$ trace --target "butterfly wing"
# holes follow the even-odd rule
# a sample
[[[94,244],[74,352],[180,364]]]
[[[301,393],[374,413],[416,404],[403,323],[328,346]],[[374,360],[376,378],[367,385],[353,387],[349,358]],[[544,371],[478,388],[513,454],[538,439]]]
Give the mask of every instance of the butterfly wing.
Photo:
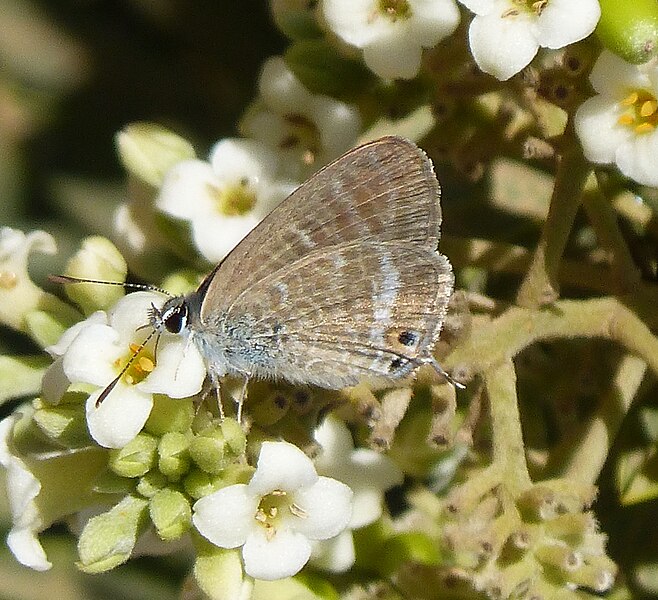
[[[441,216],[439,201],[440,189],[430,161],[422,150],[406,139],[395,137],[386,137],[354,149],[316,173],[268,215],[255,229],[250,232],[208,277],[199,290],[205,294],[201,317],[203,321],[212,320],[215,313],[226,313],[236,300],[256,285],[263,279],[275,273],[283,274],[294,263],[314,251],[325,251],[332,246],[354,242],[398,242],[435,250],[439,240]]]
[[[453,285],[453,274],[448,260],[437,252],[419,246],[392,242],[367,241],[344,244],[313,251],[281,272],[269,275],[250,287],[213,326],[234,334],[226,339],[226,355],[232,368],[238,371],[264,377],[283,378],[294,383],[307,383],[334,389],[355,384],[365,376],[388,380],[400,378],[418,366],[420,359],[428,356],[440,331]]]

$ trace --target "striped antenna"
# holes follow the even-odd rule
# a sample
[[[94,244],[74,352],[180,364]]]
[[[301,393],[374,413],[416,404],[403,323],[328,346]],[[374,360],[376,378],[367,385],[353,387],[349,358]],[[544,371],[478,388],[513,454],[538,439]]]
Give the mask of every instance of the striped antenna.
[[[109,285],[119,286],[130,289],[152,291],[161,293],[169,297],[173,297],[171,293],[159,287],[149,284],[144,284],[121,282],[99,280],[73,277],[65,275],[49,275],[48,279],[55,283],[65,284],[86,283]]]

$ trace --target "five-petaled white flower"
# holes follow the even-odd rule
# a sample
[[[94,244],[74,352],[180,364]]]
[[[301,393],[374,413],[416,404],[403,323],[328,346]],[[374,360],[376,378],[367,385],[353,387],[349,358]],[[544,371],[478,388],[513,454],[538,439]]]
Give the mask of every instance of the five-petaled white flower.
[[[50,569],[51,565],[37,536],[46,526],[35,500],[41,490],[41,484],[24,462],[12,448],[12,434],[14,425],[20,416],[18,411],[0,422],[0,464],[6,469],[7,487],[7,492],[13,523],[7,538],[7,543],[14,556],[24,565],[39,571]]]
[[[212,543],[223,548],[241,548],[245,572],[256,579],[273,580],[294,575],[305,565],[311,555],[312,541],[332,538],[345,529],[350,522],[352,493],[348,486],[331,478],[318,476],[312,461],[297,447],[287,442],[263,442],[256,470],[249,484],[238,484],[225,487],[198,500],[194,506],[193,522],[198,531]]]
[[[602,164],[616,164],[623,174],[645,185],[658,186],[658,66],[654,61],[643,65],[631,65],[609,51],[603,51],[596,63],[590,76],[591,83],[598,95],[589,99],[577,110],[575,118],[576,131],[582,143],[585,156],[591,161]]]
[[[174,399],[192,396],[200,391],[206,374],[203,360],[196,347],[183,337],[161,332],[156,354],[154,340],[141,349],[129,367],[101,403],[97,407],[97,401],[107,386],[114,380],[133,357],[150,331],[143,326],[148,324],[149,308],[162,305],[163,297],[150,292],[136,292],[123,297],[104,319],[102,313],[95,313],[84,326],[77,327],[72,340],[70,334],[65,341],[61,369],[68,382],[90,384],[96,388],[89,396],[86,407],[88,428],[93,438],[103,447],[122,448],[139,433],[151,412],[154,393],[166,394]],[[56,366],[55,375],[61,368]],[[63,388],[53,381],[52,385]]]
[[[281,160],[282,167],[289,176],[298,181],[305,179],[312,173],[353,146],[361,130],[361,119],[356,108],[327,96],[312,94],[292,73],[281,57],[271,57],[264,64],[259,80],[259,98],[246,112],[241,122],[241,130],[245,135],[263,142],[275,149]]]
[[[313,555],[313,564],[327,570],[334,572],[343,572],[351,567],[355,559],[355,552],[351,530],[364,527],[376,521],[382,514],[384,501],[383,492],[403,482],[403,473],[391,459],[384,455],[367,448],[355,448],[350,431],[344,423],[335,417],[328,416],[315,432],[315,439],[322,445],[322,451],[315,461],[318,472],[336,479],[348,485],[353,491],[354,495],[352,516],[348,528],[336,537],[316,544]]]
[[[458,0],[476,15],[469,28],[469,44],[476,63],[481,70],[503,81],[518,73],[531,62],[540,47],[558,49],[587,37],[594,29],[600,17],[600,6],[598,0]]]
[[[293,183],[276,181],[278,162],[275,154],[263,144],[253,140],[237,139],[224,139],[217,143],[211,150],[208,162],[195,159],[183,161],[175,165],[166,175],[155,203],[158,209],[176,218],[190,222],[194,243],[204,257],[211,262],[217,262],[226,256],[250,230],[296,187]]]
[[[454,0],[323,0],[324,15],[331,30],[344,41],[363,50],[365,63],[377,75],[386,79],[402,78],[410,79],[416,76],[420,68],[422,49],[432,47],[454,32],[460,21],[459,11]]]

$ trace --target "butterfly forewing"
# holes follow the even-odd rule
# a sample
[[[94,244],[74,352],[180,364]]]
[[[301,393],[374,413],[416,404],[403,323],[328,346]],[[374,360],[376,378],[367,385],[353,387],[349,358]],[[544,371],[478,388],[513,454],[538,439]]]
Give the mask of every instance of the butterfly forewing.
[[[399,137],[387,137],[352,150],[314,175],[271,213],[231,252],[206,282],[206,293],[213,298],[213,303],[204,303],[201,316],[204,321],[212,316],[226,312],[236,299],[264,278],[288,270],[294,263],[313,251],[327,251],[331,246],[353,242],[378,242],[397,241],[434,250],[438,243],[441,218],[438,183],[429,158],[411,142]],[[331,277],[330,271],[323,276]]]

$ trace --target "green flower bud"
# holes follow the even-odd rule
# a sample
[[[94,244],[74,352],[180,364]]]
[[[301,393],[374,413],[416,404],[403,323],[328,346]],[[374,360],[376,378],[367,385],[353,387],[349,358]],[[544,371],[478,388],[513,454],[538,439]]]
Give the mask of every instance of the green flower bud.
[[[192,468],[183,479],[183,486],[186,492],[195,500],[205,496],[215,491],[224,485],[223,479],[212,475],[205,471],[197,468]]]
[[[192,458],[197,465],[206,472],[213,474],[219,473],[244,453],[246,446],[246,435],[236,420],[227,418],[219,426],[215,425],[208,428],[195,437],[190,444],[189,451]]]
[[[190,444],[189,449],[189,453],[193,460],[200,468],[208,473],[213,474],[219,473],[229,464],[229,460],[226,456],[226,444],[220,433],[216,436],[208,435],[201,435],[194,438]]]
[[[151,499],[149,505],[150,516],[159,536],[166,541],[177,539],[183,535],[190,527],[192,514],[189,502],[181,492],[167,488],[165,488],[156,492]]]
[[[128,496],[109,511],[90,519],[84,528],[78,542],[79,561],[77,566],[83,571],[89,573],[100,573],[111,569],[127,561],[131,554],[138,536],[146,526],[148,515],[148,501],[134,496]]]
[[[634,64],[643,64],[655,56],[658,50],[658,3],[654,0],[600,0],[601,10],[601,17],[596,29],[596,33],[601,40],[605,47],[627,61]]]
[[[32,396],[37,394],[41,388],[42,377],[50,363],[50,359],[44,356],[0,356],[0,380],[3,384],[0,388],[0,403],[13,398]]]
[[[149,417],[145,425],[145,430],[156,436],[161,436],[169,432],[186,432],[190,427],[194,419],[195,413],[193,401],[184,399],[173,399],[163,395],[158,394],[154,396],[154,404]]]
[[[143,122],[131,124],[116,135],[116,142],[120,158],[125,168],[133,175],[155,188],[159,188],[166,172],[175,164],[181,161],[196,158],[193,146],[186,140],[169,130],[156,124]]]
[[[213,600],[231,600],[237,598],[248,597],[252,594],[243,595],[241,590],[244,584],[243,579],[242,562],[239,549],[222,549],[204,541],[197,541],[197,557],[194,567],[195,578],[202,591]]]
[[[155,437],[144,432],[141,432],[123,448],[110,450],[109,467],[112,471],[121,476],[130,478],[142,476],[155,466],[158,441]]]
[[[151,470],[142,477],[139,480],[136,487],[136,491],[145,498],[151,498],[160,490],[169,484],[166,476],[157,470]]]
[[[61,320],[61,316],[44,311],[38,310],[34,310],[25,314],[24,323],[25,331],[40,347],[46,347],[56,343],[70,324]]]
[[[98,236],[92,236],[84,240],[80,249],[69,261],[64,274],[72,277],[115,282],[124,282],[127,274],[127,265],[122,255],[108,239]],[[75,283],[66,285],[65,289],[68,297],[82,308],[83,312],[88,315],[97,310],[106,310],[117,302],[124,294],[124,290],[121,286],[92,283]]]
[[[160,472],[173,481],[177,481],[189,470],[190,460],[188,448],[189,446],[189,441],[187,436],[179,432],[170,432],[163,435],[158,445],[158,465]]]
[[[54,407],[44,408],[36,411],[33,418],[40,430],[49,438],[67,448],[78,448],[89,444],[91,440],[88,434],[84,405],[73,405],[69,404]]]

